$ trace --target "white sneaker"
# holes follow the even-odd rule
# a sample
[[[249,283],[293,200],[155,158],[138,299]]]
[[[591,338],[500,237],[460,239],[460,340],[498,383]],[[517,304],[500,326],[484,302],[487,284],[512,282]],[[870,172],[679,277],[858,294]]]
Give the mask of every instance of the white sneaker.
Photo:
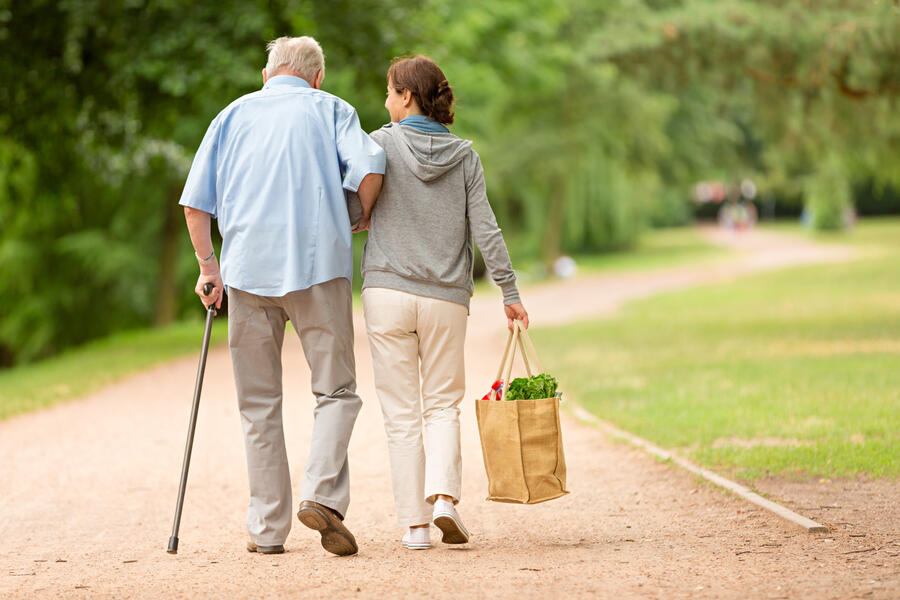
[[[430,539],[430,527],[414,528],[410,527],[402,538],[402,546],[410,550],[421,550],[431,548]]]
[[[452,502],[441,499],[439,499],[434,502],[433,523],[443,532],[442,541],[448,544],[462,544],[469,542],[469,533],[463,524]]]

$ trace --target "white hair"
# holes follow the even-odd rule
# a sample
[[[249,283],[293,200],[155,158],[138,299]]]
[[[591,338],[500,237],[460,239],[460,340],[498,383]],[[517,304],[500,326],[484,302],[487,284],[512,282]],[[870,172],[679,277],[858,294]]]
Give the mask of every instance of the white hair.
[[[314,38],[307,36],[300,37],[281,37],[267,43],[268,58],[266,66],[266,72],[270,77],[280,70],[289,70],[302,77],[312,84],[318,72],[324,70],[324,56],[321,46]]]

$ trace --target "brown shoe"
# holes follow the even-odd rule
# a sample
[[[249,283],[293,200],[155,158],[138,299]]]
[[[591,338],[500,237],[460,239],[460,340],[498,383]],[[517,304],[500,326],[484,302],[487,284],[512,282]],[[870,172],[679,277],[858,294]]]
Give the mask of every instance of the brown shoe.
[[[340,556],[352,555],[358,552],[358,547],[353,535],[344,525],[337,513],[328,507],[312,501],[302,501],[297,516],[301,523],[310,528],[319,531],[321,535],[321,544],[327,551]]]
[[[284,545],[266,546],[260,546],[256,544],[252,541],[248,541],[247,546],[247,551],[252,553],[271,554],[280,554],[285,552]]]

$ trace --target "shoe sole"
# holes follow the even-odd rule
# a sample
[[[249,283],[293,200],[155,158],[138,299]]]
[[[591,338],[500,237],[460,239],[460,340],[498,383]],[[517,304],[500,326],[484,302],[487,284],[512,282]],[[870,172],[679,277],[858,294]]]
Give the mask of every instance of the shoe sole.
[[[341,556],[351,555],[358,552],[358,547],[353,536],[343,525],[339,520],[334,517],[330,518],[321,510],[315,507],[305,506],[298,511],[298,518],[302,524],[311,529],[318,531],[321,535],[321,545],[329,552]]]
[[[450,514],[442,513],[434,516],[433,521],[434,525],[442,531],[442,542],[448,544],[463,544],[469,542],[469,534],[462,525]]]
[[[272,548],[267,547],[264,549],[258,546],[255,548],[248,546],[247,551],[251,553],[270,554],[281,554],[286,552],[283,546],[279,546]]]
[[[430,543],[428,544],[411,544],[403,542],[403,547],[409,550],[421,550],[430,549],[431,547]]]

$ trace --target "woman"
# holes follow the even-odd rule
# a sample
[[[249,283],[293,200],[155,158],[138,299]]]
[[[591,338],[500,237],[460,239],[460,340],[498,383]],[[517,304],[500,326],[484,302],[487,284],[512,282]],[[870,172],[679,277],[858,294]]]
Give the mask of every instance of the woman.
[[[520,300],[506,245],[487,199],[481,162],[468,141],[458,138],[445,127],[453,122],[453,91],[440,68],[426,56],[395,60],[388,73],[386,108],[392,121],[370,136],[386,151],[387,163],[382,192],[371,215],[362,268],[364,279],[363,301],[374,366],[376,388],[382,407],[389,446],[397,518],[406,531],[401,542],[408,549],[430,548],[429,525],[432,521],[442,532],[444,543],[466,543],[470,536],[455,508],[460,496],[459,405],[465,394],[464,343],[469,301],[473,291],[473,235],[493,280],[501,288],[509,327],[518,318],[528,327],[528,316]]]

